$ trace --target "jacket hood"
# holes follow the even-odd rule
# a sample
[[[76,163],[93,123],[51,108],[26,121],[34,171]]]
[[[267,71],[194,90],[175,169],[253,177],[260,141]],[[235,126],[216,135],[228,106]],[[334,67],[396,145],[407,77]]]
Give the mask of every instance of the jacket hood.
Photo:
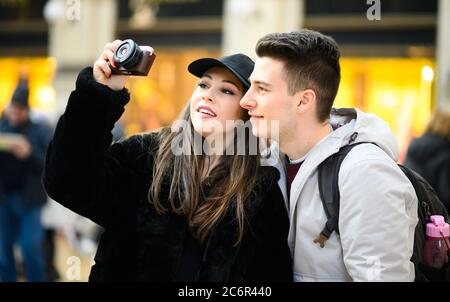
[[[349,144],[362,142],[373,143],[377,145],[390,157],[395,161],[397,161],[399,156],[399,147],[395,138],[389,126],[385,121],[373,114],[363,112],[357,109],[345,108],[338,109],[332,109],[330,117],[330,122],[336,130],[330,135],[341,138],[341,147]]]

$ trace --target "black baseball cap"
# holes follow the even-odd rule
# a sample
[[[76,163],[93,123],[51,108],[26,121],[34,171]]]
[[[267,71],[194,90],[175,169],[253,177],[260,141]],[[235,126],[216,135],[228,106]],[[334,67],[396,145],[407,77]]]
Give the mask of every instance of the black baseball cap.
[[[196,60],[189,64],[188,71],[192,74],[198,77],[202,77],[206,70],[213,67],[220,66],[224,67],[228,69],[242,82],[244,87],[246,90],[250,87],[250,83],[249,78],[253,70],[254,66],[254,62],[247,56],[243,54],[239,53],[234,55],[226,56],[222,57],[218,59],[212,58],[204,58]]]

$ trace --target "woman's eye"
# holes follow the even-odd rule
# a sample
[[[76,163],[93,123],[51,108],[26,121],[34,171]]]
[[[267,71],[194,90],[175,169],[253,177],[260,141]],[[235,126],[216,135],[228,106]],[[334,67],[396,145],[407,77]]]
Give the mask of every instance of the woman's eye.
[[[204,83],[200,83],[202,82],[198,83],[198,87],[203,88],[207,88],[207,85]]]
[[[232,95],[236,94],[234,92],[228,89],[222,89],[222,92],[226,94]]]

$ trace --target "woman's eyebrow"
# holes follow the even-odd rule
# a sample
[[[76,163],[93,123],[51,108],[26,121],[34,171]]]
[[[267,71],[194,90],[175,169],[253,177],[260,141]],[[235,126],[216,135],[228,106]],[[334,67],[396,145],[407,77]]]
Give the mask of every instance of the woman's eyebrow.
[[[242,91],[242,90],[237,83],[231,80],[222,80],[222,82],[227,83],[229,83],[233,85],[240,91]],[[202,77],[206,77],[212,80],[213,80],[213,78],[210,74],[205,73]]]
[[[237,85],[234,81],[228,80],[224,80],[221,82],[229,83],[233,85],[234,85],[240,92],[241,88],[239,88],[238,83]]]

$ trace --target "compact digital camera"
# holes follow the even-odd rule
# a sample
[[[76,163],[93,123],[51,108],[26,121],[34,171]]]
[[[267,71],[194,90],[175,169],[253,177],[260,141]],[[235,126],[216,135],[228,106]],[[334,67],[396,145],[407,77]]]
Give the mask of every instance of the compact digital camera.
[[[116,68],[109,64],[113,74],[126,75],[143,76],[147,75],[155,59],[155,54],[141,48],[137,43],[130,39],[126,39],[119,46],[114,53],[114,61]]]

